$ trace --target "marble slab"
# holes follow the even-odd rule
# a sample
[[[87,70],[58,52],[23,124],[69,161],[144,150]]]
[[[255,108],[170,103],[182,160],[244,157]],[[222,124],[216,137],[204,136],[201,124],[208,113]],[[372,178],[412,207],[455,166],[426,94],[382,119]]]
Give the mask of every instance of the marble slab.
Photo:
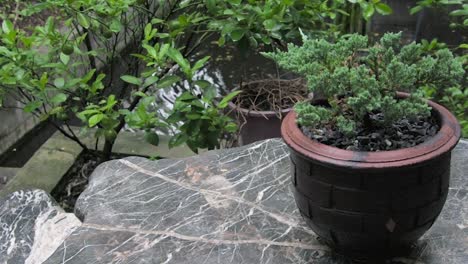
[[[0,263],[20,263],[35,264],[43,263],[63,242],[81,223],[74,214],[66,213],[59,207],[45,191],[39,190],[16,191],[8,197],[0,198]]]
[[[67,236],[44,263],[52,264],[63,263],[71,264],[80,263],[175,263],[179,264],[192,263],[250,263],[275,264],[304,263],[333,264],[362,263],[362,260],[350,259],[335,254],[307,227],[297,211],[290,187],[290,172],[288,149],[280,139],[273,139],[238,148],[208,152],[198,156],[182,159],[153,161],[134,157],[103,163],[92,175],[89,186],[78,200],[75,212],[82,223],[74,225]],[[461,142],[453,152],[452,181],[448,199],[440,218],[431,229],[418,243],[411,254],[387,260],[382,263],[432,263],[457,264],[468,263],[468,179],[468,142]],[[23,263],[8,261],[11,254],[0,246],[0,263]],[[23,250],[23,258],[30,257],[33,250]],[[36,240],[29,243],[34,245],[41,236],[36,235]],[[40,217],[31,216],[37,224]],[[31,224],[24,228],[31,233]]]

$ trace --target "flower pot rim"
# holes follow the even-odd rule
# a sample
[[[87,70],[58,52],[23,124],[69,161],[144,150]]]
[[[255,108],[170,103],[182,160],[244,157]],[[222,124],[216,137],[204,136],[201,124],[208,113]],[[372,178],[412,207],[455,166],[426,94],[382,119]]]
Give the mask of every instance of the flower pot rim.
[[[229,108],[233,110],[233,111],[242,112],[244,115],[252,117],[268,117],[266,118],[274,117],[278,116],[278,112],[274,111],[262,111],[250,110],[245,108],[239,107],[231,101],[228,104]],[[287,81],[293,81],[289,79],[273,78],[269,78],[267,79],[263,79],[251,81],[245,83],[246,85],[249,84],[265,82],[274,79],[274,80]],[[281,109],[281,114],[284,115],[289,113],[292,109],[292,108]],[[234,91],[239,90],[239,85],[235,87]]]
[[[282,137],[286,144],[301,155],[305,157],[323,164],[334,166],[360,169],[361,168],[394,168],[404,166],[408,166],[423,163],[451,151],[457,144],[461,136],[461,130],[458,122],[454,115],[442,106],[432,101],[427,100],[428,103],[439,116],[440,122],[440,128],[436,135],[430,138],[424,142],[413,147],[405,148],[394,150],[373,152],[365,151],[358,151],[346,150],[320,143],[307,137],[299,128],[296,123],[296,114],[293,110],[287,115],[283,121],[281,129]],[[398,92],[397,95],[404,98],[410,95],[407,93]]]

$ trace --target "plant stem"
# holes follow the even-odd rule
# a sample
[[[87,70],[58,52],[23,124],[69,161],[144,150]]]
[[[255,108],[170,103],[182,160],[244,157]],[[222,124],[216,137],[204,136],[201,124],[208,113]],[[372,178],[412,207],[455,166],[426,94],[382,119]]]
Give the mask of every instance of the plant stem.
[[[112,150],[115,140],[111,141],[110,141],[106,139],[104,144],[103,153],[103,161],[107,161],[111,159]]]

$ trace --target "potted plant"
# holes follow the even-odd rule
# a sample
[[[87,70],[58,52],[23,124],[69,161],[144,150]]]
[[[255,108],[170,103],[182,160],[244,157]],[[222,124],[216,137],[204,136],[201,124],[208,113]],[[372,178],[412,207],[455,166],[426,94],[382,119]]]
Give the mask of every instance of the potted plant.
[[[424,55],[419,44],[412,43],[405,46],[400,45],[401,34],[388,33],[384,35],[378,43],[370,46],[366,36],[352,35],[344,36],[334,43],[323,40],[305,40],[302,46],[289,45],[287,52],[266,53],[265,55],[275,60],[284,68],[305,76],[311,91],[320,91],[327,99],[320,102],[300,102],[283,121],[281,131],[283,139],[291,149],[292,177],[296,202],[301,213],[311,228],[327,243],[339,251],[354,254],[394,254],[418,239],[434,222],[442,209],[447,195],[450,173],[450,153],[460,139],[460,127],[455,117],[443,107],[433,102],[422,99],[420,90],[428,86],[444,89],[460,82],[464,73],[461,61],[446,49],[437,51],[434,55]]]
[[[221,33],[217,44],[223,45],[227,40],[232,40],[244,56],[249,51],[265,50],[271,47],[279,47],[284,49],[287,41],[300,41],[300,33],[317,36],[323,36],[341,32],[351,32],[362,31],[364,25],[362,18],[369,20],[375,12],[386,15],[391,13],[391,8],[379,0],[369,2],[364,0],[332,1],[291,1],[270,0],[266,1],[217,1],[207,1],[208,13],[213,14],[221,13],[209,24],[209,28],[214,28]],[[280,137],[280,126],[282,118],[288,113],[296,101],[307,98],[307,90],[302,81],[298,80],[291,81],[272,78],[262,80],[248,81],[235,89],[243,91],[229,107],[233,116],[237,118],[240,126],[239,143],[243,145],[259,140],[276,137]]]
[[[308,91],[304,79],[298,78],[290,80],[270,78],[268,79],[258,80],[240,84],[235,90],[243,91],[233,99],[229,104],[230,113],[239,121],[239,143],[242,145],[249,144],[256,141],[271,138],[280,137],[281,120],[286,114],[290,112],[295,103],[306,100]]]

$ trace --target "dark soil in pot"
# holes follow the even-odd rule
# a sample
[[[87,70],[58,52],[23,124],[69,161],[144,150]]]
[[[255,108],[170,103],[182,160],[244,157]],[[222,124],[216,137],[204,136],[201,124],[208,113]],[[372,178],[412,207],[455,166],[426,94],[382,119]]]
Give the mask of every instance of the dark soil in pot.
[[[305,80],[301,79],[286,80],[282,79],[265,79],[242,84],[237,88],[243,92],[228,104],[232,115],[238,120],[240,128],[239,140],[241,145],[245,145],[257,141],[270,138],[281,137],[280,129],[282,118],[289,112],[296,102],[304,100],[308,94]]]
[[[291,148],[292,178],[294,193],[298,208],[309,226],[328,244],[338,251],[348,255],[371,256],[389,256],[400,253],[405,250],[428,230],[436,220],[441,211],[447,197],[450,175],[450,154],[460,138],[460,127],[454,116],[442,106],[429,102],[433,110],[433,116],[438,122],[440,128],[436,134],[422,143],[412,147],[395,150],[372,152],[346,150],[323,144],[306,136],[296,124],[294,111],[284,119],[282,126],[282,135],[287,145]]]
[[[439,129],[438,122],[434,116],[422,117],[414,119],[410,119],[404,118],[392,124],[379,126],[372,129],[364,128],[356,128],[356,135],[348,136],[334,129],[326,128],[318,130],[305,127],[301,127],[302,132],[310,138],[324,144],[336,147],[343,149],[359,151],[381,151],[412,147],[424,142],[436,135]],[[382,113],[375,113],[371,118],[377,120],[382,119]]]

